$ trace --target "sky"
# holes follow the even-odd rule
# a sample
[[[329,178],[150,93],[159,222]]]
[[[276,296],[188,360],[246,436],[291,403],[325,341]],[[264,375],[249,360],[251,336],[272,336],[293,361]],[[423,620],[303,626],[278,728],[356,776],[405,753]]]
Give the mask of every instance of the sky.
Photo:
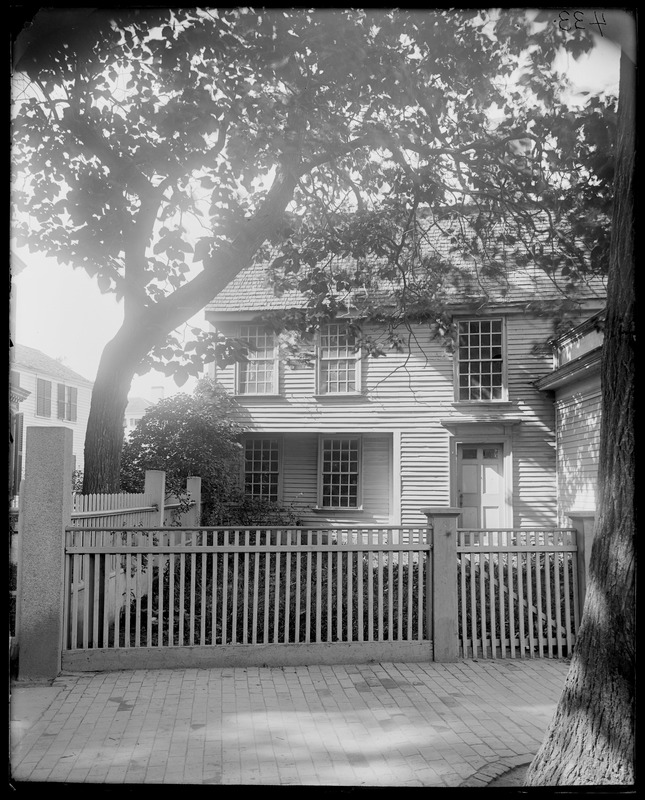
[[[20,258],[28,265],[18,274],[12,273],[11,307],[13,315],[15,342],[35,348],[56,359],[89,380],[94,381],[103,348],[119,328],[122,318],[122,307],[111,294],[101,294],[95,281],[82,270],[58,264],[56,260],[19,251]],[[567,74],[580,91],[595,91],[602,88],[617,93],[620,49],[607,38],[596,37],[597,46],[592,57],[583,57],[577,62],[569,56],[564,56],[557,65],[558,70]],[[196,381],[191,378],[181,389],[169,378],[158,372],[151,372],[143,376],[135,376],[129,396],[143,397],[150,400],[158,398],[160,386],[166,398],[180,391],[191,393]],[[202,311],[189,322],[193,326],[206,327]]]

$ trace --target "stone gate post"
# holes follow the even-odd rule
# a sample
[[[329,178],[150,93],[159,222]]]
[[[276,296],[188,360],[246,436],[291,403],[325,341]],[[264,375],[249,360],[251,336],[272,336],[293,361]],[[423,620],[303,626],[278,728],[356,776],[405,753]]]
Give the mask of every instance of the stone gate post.
[[[440,662],[452,662],[458,660],[458,619],[456,530],[459,517],[463,509],[448,507],[432,507],[421,510],[427,517],[433,547],[432,554],[432,633],[434,660]]]
[[[72,457],[73,431],[65,427],[28,427],[26,435],[25,477],[21,485],[21,504],[19,518],[20,556],[16,631],[19,649],[19,680],[44,681],[53,679],[60,673],[63,638],[63,606],[64,590],[63,581],[65,529],[70,524],[72,507]]]

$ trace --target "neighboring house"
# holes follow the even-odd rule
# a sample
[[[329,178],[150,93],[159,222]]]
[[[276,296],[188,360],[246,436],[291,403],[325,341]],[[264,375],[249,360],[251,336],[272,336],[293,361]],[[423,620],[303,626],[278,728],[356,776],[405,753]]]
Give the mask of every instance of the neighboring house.
[[[31,426],[65,426],[73,430],[73,449],[74,469],[83,470],[84,444],[90,405],[93,383],[59,362],[36,349],[17,344],[10,351],[10,387],[12,404],[15,398],[19,402],[12,411],[13,446],[12,451],[12,493],[17,495],[20,480],[24,475],[24,439],[27,428]]]
[[[154,404],[150,401],[141,397],[128,398],[128,402],[125,413],[124,420],[124,433],[127,438],[135,429],[142,418],[145,414],[147,409]]]
[[[135,429],[145,414],[147,410],[153,406],[163,398],[164,392],[163,387],[153,387],[154,400],[149,400],[145,398],[136,396],[129,398],[124,417],[124,433],[127,438]]]
[[[261,264],[248,267],[206,307],[206,318],[216,330],[252,344],[249,360],[211,373],[237,400],[241,420],[250,430],[244,437],[245,461],[242,483],[251,494],[301,507],[305,523],[362,526],[424,524],[424,506],[461,506],[462,527],[522,527],[554,525],[557,518],[555,415],[553,399],[534,385],[536,381],[552,372],[552,351],[545,345],[554,335],[554,321],[543,314],[527,311],[527,303],[561,299],[562,293],[545,273],[531,265],[519,267],[511,258],[511,273],[505,288],[491,284],[486,288],[492,301],[484,310],[456,295],[450,304],[459,339],[452,355],[434,335],[430,324],[417,324],[410,332],[408,348],[379,358],[360,357],[342,319],[321,328],[310,344],[311,363],[289,363],[285,357],[292,335],[275,336],[255,320],[261,312],[305,305],[294,292],[277,296],[267,284],[266,270]],[[588,293],[579,306],[581,320],[604,307],[603,289]]]
[[[560,524],[568,524],[568,515],[573,511],[596,511],[596,490],[599,456],[601,405],[601,393],[600,370],[604,315],[602,311],[553,340],[553,371],[537,381],[536,388],[553,394],[555,405],[558,513]]]

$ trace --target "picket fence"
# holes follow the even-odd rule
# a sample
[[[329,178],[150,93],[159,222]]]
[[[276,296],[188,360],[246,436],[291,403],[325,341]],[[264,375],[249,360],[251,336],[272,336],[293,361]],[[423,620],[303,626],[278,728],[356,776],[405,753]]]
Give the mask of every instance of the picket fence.
[[[419,641],[429,638],[427,606],[430,600],[429,546],[424,529],[379,528],[375,529],[221,528],[128,530],[68,528],[66,535],[66,584],[68,591],[65,610],[68,649],[199,646],[233,644],[298,644],[342,642]],[[117,575],[101,582],[94,577],[106,573],[105,559],[117,559]]]
[[[234,645],[291,645],[431,642],[432,636],[432,548],[426,528],[370,528],[352,529],[276,528],[117,529],[70,527],[66,532],[65,650],[207,647]],[[504,530],[461,530],[457,530],[455,574],[459,652],[462,657],[563,657],[572,653],[579,619],[576,531],[572,529]]]
[[[110,524],[119,527],[141,527],[155,525],[159,519],[159,506],[152,493],[135,493],[95,494],[86,495],[74,494],[73,509],[71,516],[71,525],[78,526],[100,528]]]
[[[562,657],[571,655],[580,618],[579,585],[576,532],[572,529],[542,529],[492,530],[458,529],[457,540],[460,650],[465,657]]]

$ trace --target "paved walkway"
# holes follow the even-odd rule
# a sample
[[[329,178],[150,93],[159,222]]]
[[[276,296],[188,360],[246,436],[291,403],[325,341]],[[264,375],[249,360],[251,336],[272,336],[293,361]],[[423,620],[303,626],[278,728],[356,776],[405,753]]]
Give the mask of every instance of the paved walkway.
[[[482,786],[508,770],[532,760],[556,706],[568,667],[567,662],[543,659],[462,661],[452,664],[379,663],[367,665],[128,671],[92,674],[63,674],[49,686],[11,686],[11,781],[17,785],[26,782],[109,784],[210,784],[352,786]]]

